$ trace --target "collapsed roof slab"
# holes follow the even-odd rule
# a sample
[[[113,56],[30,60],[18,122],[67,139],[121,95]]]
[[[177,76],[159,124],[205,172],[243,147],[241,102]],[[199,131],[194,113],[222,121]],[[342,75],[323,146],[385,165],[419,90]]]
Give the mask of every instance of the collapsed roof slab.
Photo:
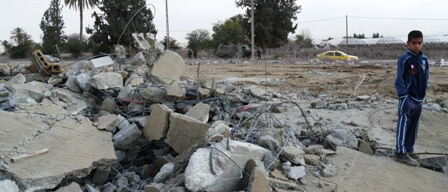
[[[111,134],[110,132],[102,131],[93,126],[91,121],[87,118],[82,116],[69,116],[55,121],[47,119],[47,116],[32,114],[23,114],[0,111],[0,120],[3,124],[0,127],[0,156],[3,164],[7,167],[5,175],[9,175],[18,184],[22,191],[31,191],[54,188],[66,177],[75,177],[80,178],[89,174],[91,170],[99,166],[108,166],[115,162],[116,158],[114,151]],[[49,149],[48,153],[35,156],[15,162],[11,162],[10,159],[25,154],[29,154],[42,149]]]

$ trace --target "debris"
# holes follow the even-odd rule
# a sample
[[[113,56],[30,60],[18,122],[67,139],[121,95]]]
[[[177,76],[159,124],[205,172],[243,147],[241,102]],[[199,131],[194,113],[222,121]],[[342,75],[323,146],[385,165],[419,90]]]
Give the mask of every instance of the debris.
[[[204,123],[207,123],[209,119],[210,105],[199,102],[201,103],[198,103],[188,110],[186,114],[185,115],[196,119]]]
[[[269,182],[266,175],[265,176],[265,171],[261,168],[260,167],[256,167],[252,172],[251,174],[249,183],[250,183],[247,190],[249,192],[270,192],[271,190],[271,186],[270,188]]]
[[[169,124],[169,128],[167,133],[167,137],[164,141],[173,148],[176,152],[180,153],[187,149],[195,144],[205,140],[208,132],[211,127],[210,125],[201,122],[195,119],[181,114],[175,113],[170,113]]]
[[[148,120],[143,130],[143,133],[149,141],[158,140],[165,138],[168,130],[170,113],[172,112],[167,106],[158,104],[155,104],[151,114],[150,115]]]
[[[38,150],[33,152],[33,153],[21,155],[16,157],[13,157],[11,158],[13,163],[14,163],[27,159],[40,155],[44,154],[49,152],[49,149],[45,148],[45,149]]]
[[[185,64],[181,56],[176,53],[168,50],[163,53],[159,58],[157,62],[155,63],[151,73],[152,76],[157,78],[160,82],[166,85],[178,84],[180,80],[180,76],[181,76],[185,68]]]
[[[90,78],[89,82],[93,88],[104,90],[109,89],[120,88],[120,90],[123,86],[123,76],[122,78],[121,74],[112,72],[107,72],[105,73],[100,73],[95,75]]]

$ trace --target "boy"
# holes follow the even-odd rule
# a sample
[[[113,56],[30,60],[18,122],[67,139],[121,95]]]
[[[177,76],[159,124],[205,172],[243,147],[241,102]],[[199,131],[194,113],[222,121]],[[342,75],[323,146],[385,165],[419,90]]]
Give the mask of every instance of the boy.
[[[418,155],[414,154],[414,145],[416,140],[419,120],[422,109],[422,103],[426,93],[429,76],[429,66],[427,56],[421,52],[423,44],[423,35],[421,31],[413,30],[408,35],[407,45],[409,49],[406,53],[399,58],[397,65],[397,74],[395,82],[395,85],[399,101],[398,110],[398,116],[396,136],[396,152],[394,155],[394,160],[412,166],[417,166],[420,164],[414,159],[418,159]]]

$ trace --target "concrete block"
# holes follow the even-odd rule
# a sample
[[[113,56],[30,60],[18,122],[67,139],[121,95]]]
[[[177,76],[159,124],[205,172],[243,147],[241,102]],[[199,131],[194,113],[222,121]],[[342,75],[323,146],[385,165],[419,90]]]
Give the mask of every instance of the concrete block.
[[[135,116],[137,117],[133,117],[129,118],[129,121],[137,124],[141,127],[144,127],[146,124],[149,117],[150,116]]]
[[[20,73],[14,76],[10,79],[4,84],[4,87],[9,87],[14,84],[25,84],[26,80],[25,76]]]
[[[86,191],[89,192],[101,192],[99,190],[92,186],[88,184],[86,184],[85,187]]]
[[[306,171],[304,166],[291,166],[291,163],[289,162],[285,162],[282,167],[287,177],[294,180],[299,180],[297,179],[302,178],[306,175]]]
[[[320,160],[320,157],[316,155],[312,154],[305,154],[304,159],[305,159],[305,163],[308,165],[316,166]]]
[[[249,181],[248,192],[271,192],[271,188],[269,184],[269,182],[266,175],[265,174],[264,169],[260,168],[261,167],[256,167],[252,172]]]
[[[262,136],[261,136],[258,142],[258,146],[259,145],[263,147],[272,151],[277,151],[280,145],[280,141],[279,141],[271,136],[269,135],[264,135]]]
[[[144,50],[149,50],[151,49],[151,45],[150,44],[145,38],[143,33],[133,33],[132,36],[134,40],[134,46],[139,49]]]
[[[177,99],[183,99],[186,93],[186,89],[182,87],[177,84],[173,83],[172,85],[167,85],[166,88],[166,95],[168,98]]]
[[[293,146],[286,146],[283,150],[280,157],[281,157],[287,160],[296,165],[305,165],[305,162],[304,157],[305,153],[301,148]]]
[[[174,163],[168,163],[164,165],[163,166],[160,170],[156,175],[154,178],[154,182],[158,183],[162,183],[167,180],[174,168]]]
[[[332,144],[332,146],[341,146],[353,149],[357,149],[358,145],[358,140],[354,134],[347,128],[342,128],[334,130],[330,135],[329,134],[326,138],[326,142],[328,142]]]
[[[66,84],[65,82],[65,87],[66,87],[70,90],[74,92],[81,93],[83,91],[79,86],[76,81],[76,76],[69,76],[67,79]]]
[[[195,119],[181,114],[175,113],[170,113],[169,126],[167,137],[164,141],[173,148],[176,152],[180,153],[197,143],[205,141],[208,132],[211,126],[207,124],[201,122]]]
[[[103,100],[101,107],[104,110],[110,113],[114,113],[117,109],[116,103],[115,102],[113,98],[107,97]]]
[[[111,131],[109,132],[114,132],[118,125],[118,119],[116,115],[112,114],[108,114],[106,115],[105,115],[98,117],[98,123],[97,128],[102,130]]]
[[[110,170],[102,168],[97,168],[94,174],[93,175],[92,179],[92,183],[97,184],[101,184],[107,181],[109,174],[110,174]]]
[[[78,183],[74,182],[73,182],[68,185],[69,186],[62,187],[55,191],[56,192],[83,192],[83,191]]]
[[[141,134],[141,132],[136,124],[132,123],[132,124],[116,133],[113,137],[114,147],[117,149],[128,149],[136,145]]]
[[[158,104],[155,104],[153,109],[149,117],[143,130],[143,133],[147,139],[151,141],[155,140],[159,140],[166,137],[167,132],[168,130],[170,113],[172,112],[167,106]]]
[[[124,100],[132,100],[133,98],[132,94],[133,88],[131,85],[127,85],[121,89],[117,97],[117,99]]]
[[[112,89],[117,88],[121,89],[123,86],[123,78],[121,75],[121,74],[113,72],[104,72],[95,75],[91,77],[89,81],[91,85],[92,86],[97,89],[105,90],[108,89]]]
[[[256,164],[261,166],[261,162],[264,156],[271,152],[261,147],[248,143],[231,140],[229,142],[229,150],[227,150],[227,140],[220,142],[213,145],[223,153],[214,150],[212,155],[213,171],[210,165],[210,148],[199,148],[191,157],[189,163],[185,171],[185,185],[189,191],[200,191],[204,190],[209,191],[235,191],[242,190],[245,186],[241,189],[240,180],[232,180],[222,183],[217,182],[225,179],[238,177],[241,175],[241,171],[232,163],[231,159],[240,167],[245,167],[246,163],[251,159],[260,163]],[[212,184],[216,184],[209,187],[205,189],[205,187]]]
[[[120,115],[117,115],[118,122],[118,126],[117,124],[119,130],[123,129],[124,128],[125,128],[130,125],[129,121],[124,117]]]
[[[22,84],[13,84],[10,86],[5,88],[9,89],[10,95],[9,101],[12,106],[16,106],[20,103],[38,103],[42,101],[45,96],[45,92],[50,91],[52,87],[52,85],[35,81],[33,81],[28,83]]]
[[[147,87],[139,91],[140,96],[144,99],[147,100],[155,102],[159,102],[164,100],[166,95],[166,91],[161,89],[157,87]]]
[[[51,93],[51,97],[54,98],[58,98],[55,100],[61,101],[67,104],[66,108],[67,114],[76,115],[82,111],[87,108],[87,104],[82,94],[72,92],[66,89],[57,88],[59,89],[54,89]]]
[[[133,75],[129,76],[125,83],[125,85],[130,85],[134,87],[144,83],[144,81],[143,77],[136,74],[131,74]]]
[[[202,103],[197,103],[196,105],[189,109],[185,115],[196,119],[204,123],[207,123],[209,118],[210,106],[210,105]]]
[[[6,179],[2,180],[0,180],[0,191],[9,192],[19,192],[19,189],[16,183],[13,181]]]
[[[91,87],[90,82],[89,84],[90,75],[86,74],[87,73],[83,73],[77,76],[76,77],[76,82],[79,87],[80,88],[84,91],[89,91]]]
[[[144,65],[146,64],[146,60],[144,54],[141,52],[138,53],[132,57],[130,64],[131,62],[131,65]]]
[[[180,77],[185,69],[185,64],[181,56],[176,53],[177,52],[170,51],[168,50],[163,53],[159,58],[157,62],[155,63],[151,72],[151,76],[156,77],[158,80],[167,85],[175,83],[176,84],[180,81]]]

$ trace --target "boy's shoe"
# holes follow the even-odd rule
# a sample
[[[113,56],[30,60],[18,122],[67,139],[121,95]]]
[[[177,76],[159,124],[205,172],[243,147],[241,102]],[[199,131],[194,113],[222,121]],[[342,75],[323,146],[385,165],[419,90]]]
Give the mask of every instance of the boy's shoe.
[[[410,166],[419,166],[419,163],[415,160],[411,158],[408,154],[404,154],[400,153],[401,154],[394,154],[394,159],[395,161],[403,163]]]
[[[408,154],[411,158],[416,160],[420,159],[420,155],[417,154],[413,152],[409,153]]]

